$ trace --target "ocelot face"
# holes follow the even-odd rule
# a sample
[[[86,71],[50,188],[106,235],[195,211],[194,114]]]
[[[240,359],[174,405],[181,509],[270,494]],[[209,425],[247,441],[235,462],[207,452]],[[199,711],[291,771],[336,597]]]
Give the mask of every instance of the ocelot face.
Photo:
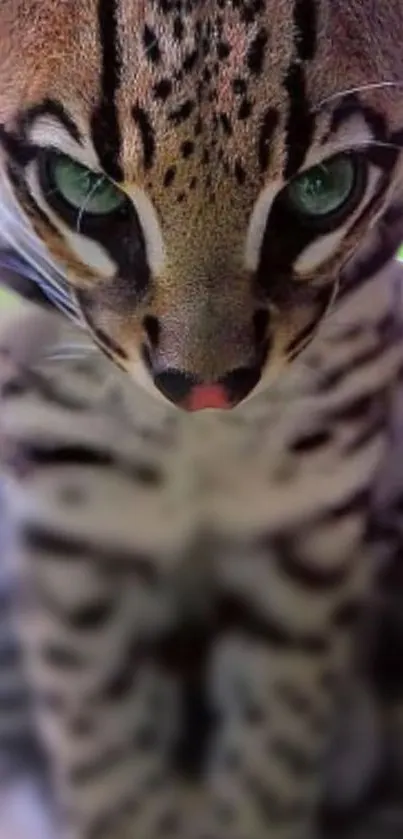
[[[196,0],[138,0],[3,0],[0,7],[0,159],[2,215],[10,237],[22,251],[20,211],[27,220],[26,247],[33,247],[32,228],[45,245],[50,264],[61,267],[63,275],[42,274],[41,282],[58,304],[83,318],[98,345],[133,377],[184,409],[230,408],[263,386],[309,342],[350,267],[366,245],[371,227],[383,224],[387,232],[371,252],[369,266],[390,258],[403,234],[400,146],[403,142],[403,19],[400,0],[384,0],[374,8],[371,0],[232,0],[201,3]]]

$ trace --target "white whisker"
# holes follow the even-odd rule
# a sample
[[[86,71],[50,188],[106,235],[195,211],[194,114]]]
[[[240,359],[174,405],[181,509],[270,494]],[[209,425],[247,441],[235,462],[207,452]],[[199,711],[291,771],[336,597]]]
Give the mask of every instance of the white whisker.
[[[58,346],[45,356],[48,361],[80,360],[88,357],[92,354],[100,351],[97,347],[86,345],[81,346],[77,345],[67,346]]]
[[[81,207],[78,215],[76,227],[77,233],[80,233],[82,219],[89,202],[99,187],[105,180],[105,176],[101,175],[100,177],[89,191]]]
[[[387,81],[370,83],[345,89],[346,90],[339,91],[325,98],[315,105],[314,111],[317,111],[325,105],[344,97],[355,94],[383,88],[403,87],[403,81],[395,81],[389,80]]]
[[[39,286],[54,305],[79,325],[83,325],[82,317],[70,292],[67,280],[63,272],[51,258],[41,241],[37,238],[24,217],[14,197],[7,180],[0,178],[0,265],[8,269]]]
[[[395,143],[391,143],[386,141],[379,141],[374,139],[370,139],[364,144],[362,144],[361,148],[370,147],[374,147],[388,148],[399,151],[403,151],[403,146]]]

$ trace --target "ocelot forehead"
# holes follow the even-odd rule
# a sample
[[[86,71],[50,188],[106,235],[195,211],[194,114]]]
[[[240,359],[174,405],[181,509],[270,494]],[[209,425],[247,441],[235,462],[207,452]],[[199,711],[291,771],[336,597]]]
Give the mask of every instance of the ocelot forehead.
[[[104,169],[115,180],[140,187],[150,197],[167,231],[183,233],[183,219],[192,214],[192,233],[209,237],[208,220],[212,236],[226,236],[225,248],[237,241],[260,191],[266,183],[294,173],[323,140],[331,114],[314,113],[315,105],[338,91],[386,78],[392,68],[384,42],[379,49],[367,13],[369,0],[352,3],[347,11],[338,0],[219,0],[201,3],[197,0],[159,0],[135,2],[128,0],[91,0],[84,4],[71,0],[41,4],[34,0],[20,0],[20,14],[15,15],[10,35],[22,39],[26,61],[21,89],[17,94],[18,106],[53,99],[63,103],[86,141],[93,146]],[[7,83],[7,65],[0,68],[5,91],[16,86],[15,76]],[[7,111],[7,98],[0,93],[0,109]]]

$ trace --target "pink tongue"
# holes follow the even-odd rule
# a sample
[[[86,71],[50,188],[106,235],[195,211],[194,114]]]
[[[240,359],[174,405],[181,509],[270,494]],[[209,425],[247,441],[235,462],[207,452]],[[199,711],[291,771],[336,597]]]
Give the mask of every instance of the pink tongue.
[[[231,406],[228,400],[224,387],[220,385],[195,385],[190,394],[186,400],[186,408],[190,411],[199,411],[207,408],[226,409],[230,408]]]

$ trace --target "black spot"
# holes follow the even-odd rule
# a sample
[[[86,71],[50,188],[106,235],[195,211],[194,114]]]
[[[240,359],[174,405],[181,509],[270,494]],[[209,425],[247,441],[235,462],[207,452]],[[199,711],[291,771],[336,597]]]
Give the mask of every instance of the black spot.
[[[112,674],[108,676],[101,688],[102,698],[107,701],[118,701],[126,697],[128,693],[132,690],[135,680],[135,665],[129,660],[120,664]]]
[[[114,611],[114,605],[112,597],[103,599],[98,599],[90,603],[75,607],[74,612],[69,612],[69,623],[77,629],[90,631],[100,629],[111,618]]]
[[[244,98],[241,103],[238,110],[238,119],[243,120],[247,119],[251,116],[252,110],[252,104],[249,99]]]
[[[180,204],[184,202],[186,197],[186,193],[182,191],[177,195],[177,203]]]
[[[118,42],[118,18],[117,0],[98,0],[98,41],[101,46],[102,54],[101,58],[100,101],[91,118],[91,130],[93,143],[103,168],[115,181],[119,182],[123,180],[123,173],[120,161],[121,140],[115,96],[121,82],[121,61],[120,48]]]
[[[164,175],[164,179],[163,182],[165,187],[169,187],[173,182],[175,178],[176,174],[176,169],[174,166],[170,166],[166,171]]]
[[[243,185],[245,182],[246,178],[246,174],[245,170],[240,162],[238,160],[235,162],[234,169],[234,173],[237,181],[239,185]]]
[[[161,485],[162,481],[162,474],[159,468],[150,464],[140,464],[138,463],[127,470],[129,474],[132,474],[135,480],[146,486],[153,487],[157,487]]]
[[[197,184],[197,179],[196,177],[192,177],[189,183],[189,188],[190,190],[194,190],[196,188]]]
[[[188,158],[189,157],[193,154],[195,147],[193,142],[188,140],[185,140],[181,145],[181,153],[184,158]]]
[[[328,649],[329,639],[319,633],[299,634],[293,631],[291,627],[285,625],[274,616],[267,613],[263,614],[251,603],[241,597],[222,594],[217,604],[217,629],[222,633],[236,632],[246,637],[265,644],[269,644],[278,649],[297,649],[314,654],[322,654]]]
[[[139,129],[143,146],[143,158],[145,170],[150,169],[153,164],[155,153],[155,135],[148,115],[146,111],[138,105],[135,105],[132,110],[132,116]]]
[[[165,665],[169,671],[180,674],[182,685],[181,706],[181,729],[173,750],[172,760],[176,771],[183,777],[197,779],[203,770],[209,744],[216,722],[216,716],[211,706],[205,684],[206,676],[205,670],[210,639],[208,626],[187,623],[180,627],[164,644],[164,653]]]
[[[192,99],[187,99],[183,104],[176,109],[172,110],[169,115],[170,121],[177,125],[181,124],[189,118],[193,112],[195,107],[195,103]]]
[[[54,443],[51,440],[28,444],[27,443],[20,446],[20,455],[29,463],[40,465],[41,469],[48,467],[66,465],[74,465],[100,467],[110,466],[113,462],[113,457],[109,452],[101,450],[94,449],[84,443],[66,444]]]
[[[196,49],[186,55],[184,60],[182,64],[183,73],[187,74],[191,72],[195,66],[198,58],[198,53]]]
[[[165,101],[169,97],[172,92],[172,84],[171,80],[167,78],[162,78],[159,82],[155,84],[153,89],[155,97],[160,100]]]
[[[302,61],[309,61],[313,59],[316,53],[317,31],[317,7],[316,0],[295,0],[294,7],[294,20],[297,33],[296,42],[298,58]]]
[[[258,142],[258,157],[260,168],[262,172],[266,172],[270,158],[270,145],[278,123],[278,111],[274,108],[269,108],[264,115],[261,126]]]
[[[179,41],[183,40],[184,32],[184,25],[182,19],[178,16],[174,18],[173,26],[173,30],[175,38]]]
[[[242,22],[249,25],[255,22],[257,17],[263,9],[263,4],[262,0],[251,0],[251,3],[243,2],[239,4],[240,15]]]
[[[247,83],[244,79],[240,78],[235,78],[232,83],[232,86],[235,94],[240,95],[245,95],[247,90]]]
[[[133,581],[137,577],[143,584],[152,586],[157,583],[157,570],[152,559],[147,556],[127,551],[115,546],[106,545],[98,542],[92,542],[70,534],[53,531],[44,526],[42,527],[33,523],[28,523],[24,528],[21,536],[24,543],[31,551],[40,553],[43,559],[51,558],[54,563],[59,557],[64,561],[68,558],[72,563],[76,560],[80,560],[83,556],[89,559],[95,559],[97,563],[103,565],[112,573],[117,570],[128,569],[133,576]]]
[[[194,132],[195,136],[199,136],[202,133],[203,129],[203,125],[202,121],[200,117],[198,117],[195,123],[194,130]]]
[[[351,631],[359,622],[362,619],[364,612],[362,600],[356,598],[354,599],[350,599],[342,603],[337,606],[333,615],[333,623],[336,628],[345,630],[347,629]]]
[[[249,71],[254,75],[260,75],[263,69],[265,54],[265,48],[267,43],[268,37],[266,30],[262,29],[257,34],[250,46],[248,50],[247,63]]]
[[[309,453],[331,442],[332,436],[329,431],[325,430],[315,432],[311,432],[304,435],[295,440],[291,445],[290,450],[296,453]]]
[[[145,25],[143,31],[143,43],[146,54],[153,64],[158,64],[161,59],[161,54],[157,36],[153,30],[146,24]]]
[[[223,113],[220,113],[220,122],[224,131],[224,132],[227,136],[231,136],[232,134],[232,126],[229,118],[227,114]]]
[[[204,56],[208,56],[208,55],[210,51],[210,43],[208,37],[204,37],[201,42],[201,46]]]
[[[26,394],[29,388],[27,383],[17,379],[10,379],[4,383],[1,388],[1,396],[8,399],[21,396]]]
[[[217,46],[217,54],[219,59],[221,60],[225,60],[230,55],[231,49],[230,45],[226,42],[220,41]]]

